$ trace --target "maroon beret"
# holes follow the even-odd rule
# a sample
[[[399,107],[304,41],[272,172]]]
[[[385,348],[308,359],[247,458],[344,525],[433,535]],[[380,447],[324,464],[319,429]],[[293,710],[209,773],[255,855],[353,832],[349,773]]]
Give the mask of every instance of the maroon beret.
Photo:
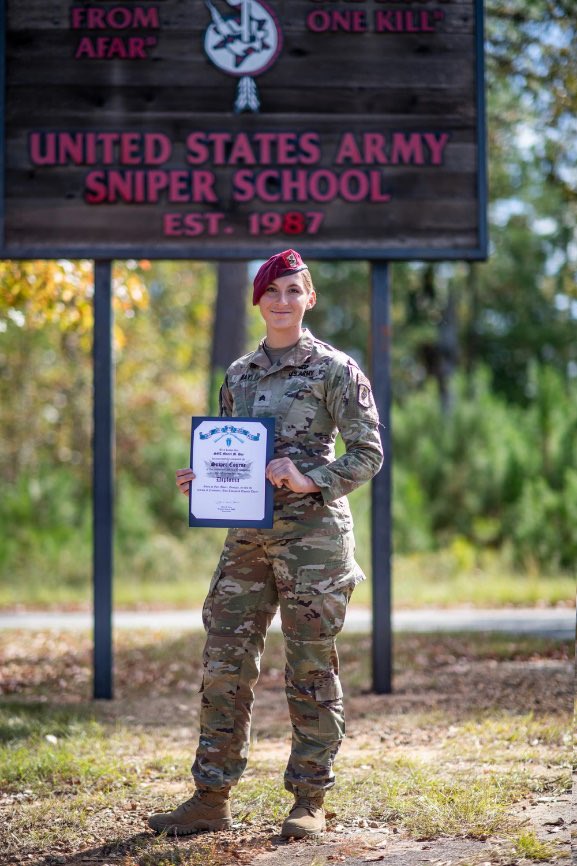
[[[261,266],[256,275],[253,284],[254,288],[253,293],[253,305],[257,305],[260,299],[270,284],[279,277],[304,270],[308,266],[303,262],[299,253],[291,249],[289,249],[272,256]]]

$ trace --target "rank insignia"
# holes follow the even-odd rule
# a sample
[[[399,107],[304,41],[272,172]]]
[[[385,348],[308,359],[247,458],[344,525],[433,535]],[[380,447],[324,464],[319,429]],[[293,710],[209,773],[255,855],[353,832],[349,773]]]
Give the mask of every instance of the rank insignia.
[[[253,407],[269,407],[271,402],[272,392],[271,390],[266,390],[256,395],[254,400]]]

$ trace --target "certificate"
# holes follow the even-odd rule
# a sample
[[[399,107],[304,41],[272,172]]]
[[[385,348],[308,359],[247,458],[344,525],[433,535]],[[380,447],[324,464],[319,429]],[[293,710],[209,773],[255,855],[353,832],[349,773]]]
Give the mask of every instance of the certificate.
[[[190,465],[196,477],[191,484],[189,500],[189,526],[255,527],[271,528],[273,524],[273,487],[265,477],[266,466],[273,456],[274,436],[274,418],[203,417],[192,417]]]

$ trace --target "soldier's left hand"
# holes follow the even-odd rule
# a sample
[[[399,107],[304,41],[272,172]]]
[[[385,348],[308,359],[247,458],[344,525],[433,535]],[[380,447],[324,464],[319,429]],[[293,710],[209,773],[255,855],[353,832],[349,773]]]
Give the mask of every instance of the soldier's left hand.
[[[301,473],[290,458],[285,457],[274,459],[268,463],[266,470],[266,478],[275,486],[279,488],[284,486],[296,493],[306,493],[319,492],[320,489],[311,478]]]

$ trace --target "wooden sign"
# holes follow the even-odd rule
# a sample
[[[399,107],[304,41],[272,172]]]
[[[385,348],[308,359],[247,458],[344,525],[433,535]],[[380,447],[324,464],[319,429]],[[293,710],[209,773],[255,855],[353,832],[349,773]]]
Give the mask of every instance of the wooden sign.
[[[5,122],[2,256],[7,257],[197,258],[266,257],[275,249],[294,246],[310,258],[475,259],[486,257],[482,0],[134,0],[4,0],[5,80],[3,91]]]

